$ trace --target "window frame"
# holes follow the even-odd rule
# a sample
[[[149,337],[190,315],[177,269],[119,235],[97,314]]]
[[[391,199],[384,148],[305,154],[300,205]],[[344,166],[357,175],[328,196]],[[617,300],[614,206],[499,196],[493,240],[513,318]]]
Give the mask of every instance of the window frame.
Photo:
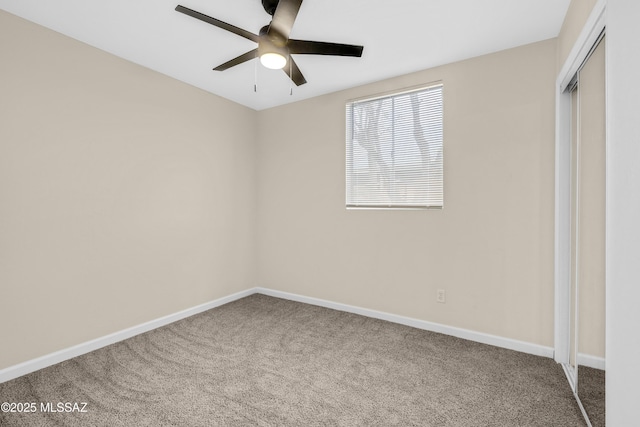
[[[345,205],[347,210],[442,210],[444,207],[444,81],[436,81],[429,83],[358,98],[347,100],[345,104]],[[350,203],[349,197],[350,191],[349,187],[350,181],[350,176],[353,176],[353,161],[349,162],[350,151],[353,152],[353,115],[354,105],[366,103],[384,99],[391,99],[417,92],[422,92],[431,90],[440,88],[441,118],[441,125],[442,131],[440,151],[442,156],[441,165],[441,173],[442,175],[440,187],[441,197],[439,204],[426,204],[406,205],[393,203],[389,204],[377,203],[379,204],[362,204]]]

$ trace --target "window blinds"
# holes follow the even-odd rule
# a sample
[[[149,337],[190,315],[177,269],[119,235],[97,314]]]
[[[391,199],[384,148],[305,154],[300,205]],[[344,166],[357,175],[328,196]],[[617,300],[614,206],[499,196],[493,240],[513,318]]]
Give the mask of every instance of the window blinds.
[[[387,96],[350,102],[346,106],[346,204],[348,208],[423,208],[443,206],[443,91],[442,84]]]

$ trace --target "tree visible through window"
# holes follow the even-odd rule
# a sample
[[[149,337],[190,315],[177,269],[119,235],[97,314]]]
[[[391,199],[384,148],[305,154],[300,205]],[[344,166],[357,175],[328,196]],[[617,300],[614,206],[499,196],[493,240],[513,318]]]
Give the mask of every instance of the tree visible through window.
[[[442,84],[387,96],[349,102],[346,107],[347,140],[346,145],[347,207],[410,208],[443,207],[443,113]]]

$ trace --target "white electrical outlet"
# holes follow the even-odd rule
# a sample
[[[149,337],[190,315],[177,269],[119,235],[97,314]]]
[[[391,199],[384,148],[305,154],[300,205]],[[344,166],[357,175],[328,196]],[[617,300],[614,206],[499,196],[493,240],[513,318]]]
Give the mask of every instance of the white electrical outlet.
[[[446,293],[444,289],[438,289],[437,292],[437,296],[436,301],[439,303],[446,303]]]

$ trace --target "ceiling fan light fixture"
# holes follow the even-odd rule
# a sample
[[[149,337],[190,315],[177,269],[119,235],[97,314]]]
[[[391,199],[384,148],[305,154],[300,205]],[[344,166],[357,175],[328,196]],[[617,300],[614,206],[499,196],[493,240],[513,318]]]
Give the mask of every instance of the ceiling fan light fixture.
[[[265,68],[273,69],[282,69],[286,65],[287,61],[286,57],[280,53],[274,52],[268,52],[261,54],[260,61]]]

